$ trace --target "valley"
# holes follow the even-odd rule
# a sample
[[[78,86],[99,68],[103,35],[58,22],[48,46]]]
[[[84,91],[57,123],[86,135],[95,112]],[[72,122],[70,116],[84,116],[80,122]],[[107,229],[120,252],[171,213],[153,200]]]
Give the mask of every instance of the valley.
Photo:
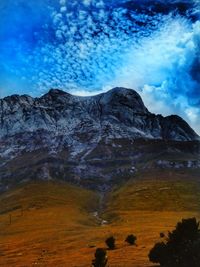
[[[137,173],[126,182],[116,186],[106,193],[102,200],[99,200],[99,192],[86,189],[59,181],[36,181],[22,184],[0,196],[0,266],[55,266],[86,267],[90,266],[97,247],[106,247],[104,241],[108,236],[113,235],[116,239],[117,249],[108,252],[109,266],[114,267],[136,267],[153,266],[148,260],[148,253],[158,239],[161,232],[167,233],[181,219],[195,216],[200,220],[200,182],[198,170],[182,170],[174,172],[173,170],[155,170]],[[137,236],[137,246],[128,246],[124,241],[127,235],[132,233]],[[94,216],[94,212],[99,212],[98,217],[108,222],[104,224]]]

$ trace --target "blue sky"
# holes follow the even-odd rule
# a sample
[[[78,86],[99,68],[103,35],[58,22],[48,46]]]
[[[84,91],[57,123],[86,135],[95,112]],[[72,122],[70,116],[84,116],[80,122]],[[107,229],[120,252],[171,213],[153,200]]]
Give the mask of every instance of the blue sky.
[[[29,94],[33,96],[38,96],[46,92],[51,88],[60,88],[74,94],[83,95],[95,94],[109,89],[116,86],[122,86],[132,88],[139,92],[149,110],[156,113],[167,115],[174,113],[183,117],[200,134],[200,15],[199,1],[179,0],[167,1],[161,0],[157,1],[145,0],[126,1],[98,0],[42,0],[29,1],[21,0],[1,0],[0,7],[0,97],[15,94]]]

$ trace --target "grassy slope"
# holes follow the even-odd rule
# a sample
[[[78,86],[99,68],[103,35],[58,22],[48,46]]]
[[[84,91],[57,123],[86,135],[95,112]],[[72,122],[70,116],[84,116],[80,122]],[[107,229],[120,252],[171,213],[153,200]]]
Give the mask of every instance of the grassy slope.
[[[193,174],[176,172],[176,174],[163,172],[145,173],[138,175],[124,185],[114,190],[106,198],[107,203],[102,216],[109,221],[108,225],[100,226],[91,213],[98,207],[98,195],[91,191],[62,183],[42,183],[28,184],[7,193],[0,198],[0,266],[53,266],[86,267],[91,266],[91,262],[95,249],[89,246],[105,247],[104,241],[107,236],[114,234],[117,240],[117,249],[113,251],[108,251],[109,267],[139,267],[152,266],[148,261],[148,251],[159,238],[159,233],[173,228],[177,221],[187,217],[196,216],[200,219],[200,195],[199,172],[194,172]],[[123,242],[128,233],[134,233],[138,236],[137,247],[128,246]],[[11,225],[9,221],[9,213],[11,216]]]
[[[34,265],[45,266],[72,266],[71,263],[65,265],[65,258],[67,258],[68,250],[74,251],[79,237],[86,230],[95,225],[95,221],[91,215],[91,211],[95,208],[98,199],[94,193],[86,190],[62,183],[42,183],[28,184],[24,187],[20,187],[15,190],[5,194],[0,199],[1,214],[0,217],[0,234],[1,236],[0,251],[2,255],[0,258],[0,266],[30,266]],[[84,242],[83,236],[81,236],[80,248]],[[9,213],[11,216],[11,225],[9,222]],[[23,207],[23,212],[21,208],[15,209],[19,206]]]
[[[167,233],[169,229],[173,229],[177,222],[184,218],[195,216],[200,219],[200,178],[199,171],[194,171],[193,174],[185,172],[176,172],[176,174],[162,171],[148,172],[138,175],[123,186],[114,190],[108,197],[107,202],[107,208],[104,217],[112,222],[112,231],[120,241],[123,241],[124,237],[131,233],[135,234],[138,238],[138,247],[134,248],[130,247],[126,249],[124,242],[119,242],[120,249],[112,252],[112,266],[136,266],[141,267],[148,266],[152,266],[152,264],[148,262],[148,257],[147,256],[154,243],[160,240],[159,235],[162,232]],[[120,265],[116,260],[119,258]]]

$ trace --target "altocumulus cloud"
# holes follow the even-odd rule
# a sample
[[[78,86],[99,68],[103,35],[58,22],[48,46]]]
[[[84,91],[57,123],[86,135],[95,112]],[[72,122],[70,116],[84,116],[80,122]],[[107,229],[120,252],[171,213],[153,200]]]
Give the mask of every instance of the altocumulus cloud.
[[[115,86],[126,86],[139,91],[150,111],[167,115],[173,113],[181,115],[200,133],[200,35],[199,6],[198,1],[121,1],[95,0],[70,1],[66,0],[54,1],[22,1],[2,1],[0,8],[1,15],[0,22],[0,96],[16,93],[28,93],[34,95],[40,95],[52,87],[58,87],[76,94],[89,95],[105,91]]]

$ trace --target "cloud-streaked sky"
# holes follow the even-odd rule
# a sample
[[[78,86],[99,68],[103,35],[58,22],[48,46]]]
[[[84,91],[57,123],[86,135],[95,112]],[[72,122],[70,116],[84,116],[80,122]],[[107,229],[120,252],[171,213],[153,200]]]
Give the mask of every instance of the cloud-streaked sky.
[[[85,95],[95,94],[109,89],[116,86],[122,86],[136,89],[141,95],[146,105],[150,111],[166,115],[174,113],[183,117],[200,134],[200,2],[189,0],[160,0],[156,1],[148,0],[67,0],[1,0],[0,5],[0,97],[16,93],[37,96],[47,92],[51,88],[60,88],[74,94]]]

